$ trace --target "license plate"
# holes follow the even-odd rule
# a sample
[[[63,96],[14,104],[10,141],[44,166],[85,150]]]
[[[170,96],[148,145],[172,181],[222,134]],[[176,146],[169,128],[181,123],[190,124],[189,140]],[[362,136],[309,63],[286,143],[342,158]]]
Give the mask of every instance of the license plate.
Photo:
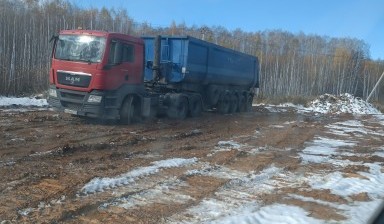
[[[67,113],[75,115],[77,115],[77,111],[69,109],[64,109],[64,112]]]

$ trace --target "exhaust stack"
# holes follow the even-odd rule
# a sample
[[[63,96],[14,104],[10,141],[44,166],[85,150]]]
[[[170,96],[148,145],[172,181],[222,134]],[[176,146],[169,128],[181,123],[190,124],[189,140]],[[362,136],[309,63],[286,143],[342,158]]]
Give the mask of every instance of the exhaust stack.
[[[154,44],[154,56],[152,68],[153,72],[153,80],[155,81],[159,81],[161,77],[160,70],[160,60],[161,54],[160,56],[161,50],[161,37],[162,36],[158,35],[155,37]]]

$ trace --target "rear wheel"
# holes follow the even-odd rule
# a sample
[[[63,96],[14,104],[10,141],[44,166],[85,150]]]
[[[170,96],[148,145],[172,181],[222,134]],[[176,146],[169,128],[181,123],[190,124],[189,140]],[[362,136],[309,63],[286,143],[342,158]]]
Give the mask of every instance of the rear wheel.
[[[238,95],[238,111],[241,112],[245,112],[246,110],[246,99],[244,95],[240,93]]]
[[[249,112],[252,110],[253,98],[254,97],[250,94],[248,94],[246,104],[246,111]]]
[[[179,97],[178,99],[173,102],[172,102],[167,111],[167,114],[169,118],[182,120],[186,118],[188,113],[188,102],[186,98],[184,97]]]
[[[230,104],[229,113],[236,113],[238,109],[238,99],[235,93],[231,93],[233,94],[230,94]]]
[[[229,112],[231,101],[230,95],[228,91],[226,91],[221,94],[218,104],[218,108],[217,108],[219,113],[222,114],[227,114]]]
[[[201,98],[198,96],[193,96],[190,98],[189,111],[189,115],[192,117],[197,117],[201,115],[202,111],[202,105]]]
[[[220,87],[215,85],[212,85],[208,87],[207,94],[208,103],[211,105],[216,105],[218,103],[220,96],[221,91]]]
[[[126,124],[131,124],[139,121],[140,119],[140,106],[137,100],[132,96],[128,96],[124,101],[122,107],[120,111],[120,119],[121,123]]]

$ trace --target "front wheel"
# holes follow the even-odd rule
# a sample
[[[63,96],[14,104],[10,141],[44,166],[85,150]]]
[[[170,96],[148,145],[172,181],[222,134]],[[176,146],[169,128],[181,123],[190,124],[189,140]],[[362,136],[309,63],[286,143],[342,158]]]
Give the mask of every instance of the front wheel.
[[[140,108],[138,103],[133,96],[128,96],[124,101],[122,107],[120,111],[120,119],[121,123],[126,124],[131,124],[139,121],[140,119]]]

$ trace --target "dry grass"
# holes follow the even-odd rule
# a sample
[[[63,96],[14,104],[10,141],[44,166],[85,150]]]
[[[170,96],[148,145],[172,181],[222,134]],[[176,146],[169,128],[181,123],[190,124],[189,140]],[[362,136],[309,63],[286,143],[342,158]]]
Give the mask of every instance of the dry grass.
[[[376,102],[372,102],[371,104],[376,108],[383,113],[384,113],[384,104]]]

